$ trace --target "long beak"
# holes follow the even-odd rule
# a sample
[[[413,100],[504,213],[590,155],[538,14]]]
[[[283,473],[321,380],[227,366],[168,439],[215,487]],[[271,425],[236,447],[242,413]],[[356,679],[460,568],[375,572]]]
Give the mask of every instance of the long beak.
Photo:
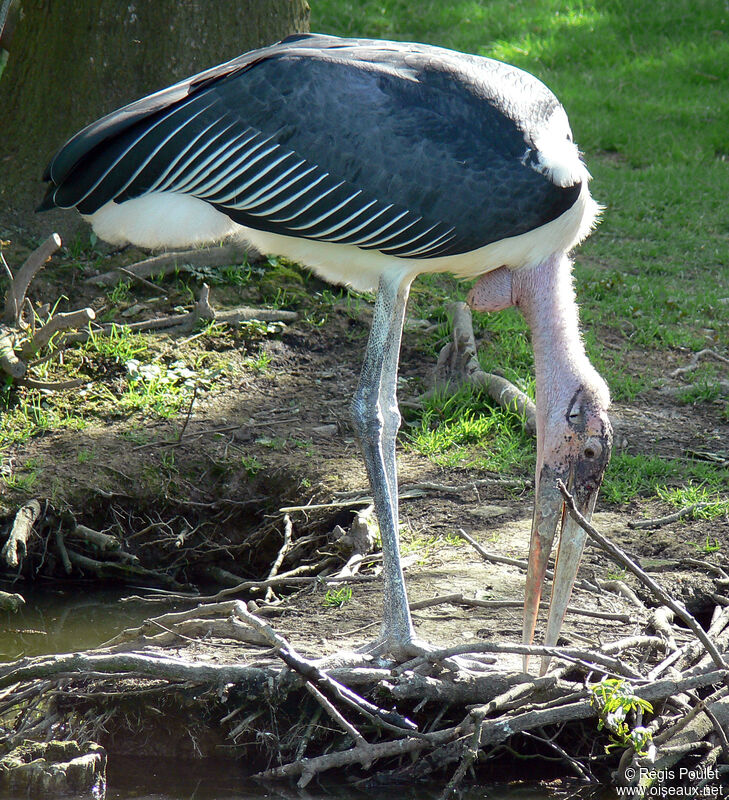
[[[539,476],[532,527],[530,553],[526,582],[523,639],[524,644],[532,644],[547,566],[557,529],[561,528],[560,541],[556,560],[548,621],[544,644],[548,646],[555,646],[557,642],[578,570],[586,538],[586,534],[574,520],[565,514],[563,498],[555,483],[559,475],[545,467]],[[576,491],[576,503],[581,513],[589,520],[593,512],[598,492],[594,489],[586,491]],[[548,668],[551,657],[543,655],[539,674],[544,675]],[[528,670],[529,656],[524,656],[524,672]],[[568,485],[573,481],[565,480]]]

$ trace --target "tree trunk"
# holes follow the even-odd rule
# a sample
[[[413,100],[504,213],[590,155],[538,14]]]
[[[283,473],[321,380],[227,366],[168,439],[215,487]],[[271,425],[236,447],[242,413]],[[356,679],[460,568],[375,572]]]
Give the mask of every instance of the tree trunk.
[[[67,238],[82,229],[76,212],[55,210],[38,216],[32,212],[43,197],[42,170],[59,147],[83,126],[125,104],[256,47],[275,42],[289,34],[308,30],[308,1],[304,0],[75,0],[22,0],[22,17],[13,36],[9,59],[0,83],[0,228],[29,236],[44,236],[55,229]]]

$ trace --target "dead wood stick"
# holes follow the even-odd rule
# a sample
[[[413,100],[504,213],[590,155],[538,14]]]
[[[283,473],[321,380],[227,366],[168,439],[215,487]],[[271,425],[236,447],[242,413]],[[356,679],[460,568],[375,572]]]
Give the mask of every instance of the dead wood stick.
[[[632,589],[622,580],[611,580],[609,581],[598,581],[599,588],[608,591],[621,595],[630,601],[636,607],[648,615],[648,610],[644,603],[640,600]]]
[[[238,243],[232,243],[227,246],[172,252],[150,257],[134,264],[121,268],[116,268],[103,274],[87,278],[85,282],[103,286],[114,285],[119,279],[119,270],[136,278],[148,278],[153,276],[164,275],[177,271],[189,271],[189,267],[204,266],[212,267],[239,263],[248,257],[249,253],[257,253]]]
[[[491,563],[498,563],[513,566],[525,572],[528,570],[528,564],[526,560],[518,559],[499,555],[486,550],[472,537],[461,528],[459,528],[456,533],[471,545],[482,558],[485,561]],[[574,585],[579,588],[594,592],[595,588],[585,581],[576,581]],[[552,580],[554,576],[553,570],[547,569],[544,576],[549,580]]]
[[[282,545],[278,552],[275,560],[269,572],[268,579],[275,577],[281,565],[286,554],[290,548],[293,530],[292,524],[289,514],[284,514],[284,535]],[[275,595],[272,587],[269,586],[266,591],[265,600],[270,601]]]
[[[352,500],[336,501],[328,503],[302,505],[300,506],[283,507],[279,509],[279,513],[306,512],[312,510],[318,510],[332,508],[346,508],[358,506],[368,506],[373,504],[373,498],[369,495],[351,499]],[[419,498],[425,495],[422,491],[408,491],[399,495],[399,500]]]
[[[262,780],[273,780],[281,778],[299,776],[298,787],[303,788],[317,775],[327,770],[339,768],[354,764],[371,764],[378,759],[407,754],[414,754],[427,747],[432,748],[436,743],[423,739],[409,737],[402,739],[370,744],[366,747],[358,746],[344,751],[331,753],[321,756],[293,761],[282,766],[260,772],[251,777]],[[443,738],[444,742],[455,737],[455,733],[451,730],[448,738]]]
[[[453,594],[444,595],[410,603],[411,611],[419,610],[437,605],[445,604],[464,605],[469,607],[480,608],[499,609],[508,608],[523,609],[524,601],[494,600],[483,600],[472,598],[468,598],[458,592]],[[626,624],[631,622],[630,615],[605,612],[572,606],[568,606],[566,610],[569,613],[595,618],[621,622]],[[548,607],[548,602],[541,602],[539,607],[543,609]]]
[[[103,579],[107,578],[118,579],[128,582],[143,580],[147,580],[159,585],[172,588],[181,588],[181,584],[164,573],[151,570],[132,564],[123,564],[112,561],[101,561],[87,557],[66,547],[69,561],[83,573],[91,574]]]
[[[729,365],[729,359],[719,354],[715,351],[709,348],[706,348],[693,354],[690,363],[684,367],[678,368],[670,373],[670,377],[678,377],[689,372],[695,371],[698,367],[701,360],[709,357]]]
[[[678,646],[675,639],[671,625],[674,618],[674,612],[669,608],[665,606],[660,607],[652,610],[649,615],[649,622],[657,632],[663,635],[670,650],[677,650]]]
[[[73,568],[66,548],[62,531],[59,528],[55,533],[54,537],[57,550],[65,572],[69,576],[72,572]]]
[[[412,484],[403,484],[399,486],[399,492],[417,491],[434,492],[440,492],[448,494],[462,494],[467,491],[473,491],[482,486],[500,486],[506,488],[523,488],[529,484],[528,480],[493,477],[472,480],[468,483],[459,485],[452,485],[429,482],[424,482]],[[343,499],[359,498],[368,495],[369,489],[352,490],[332,492],[335,498]]]
[[[676,601],[664,590],[644,571],[638,566],[619,548],[594,528],[581,514],[576,507],[574,500],[564,484],[558,480],[558,486],[564,498],[568,512],[584,531],[619,563],[634,575],[665,605],[681,618],[704,646],[718,669],[725,669],[727,665],[715,645],[688,610]]]
[[[9,536],[0,553],[0,555],[10,568],[17,568],[27,553],[27,542],[34,524],[42,512],[38,500],[33,499],[21,507],[17,513]]]
[[[20,360],[14,349],[16,336],[14,331],[0,323],[0,369],[7,374],[16,379],[20,378],[26,373],[26,366],[24,362]]]
[[[570,647],[548,647],[544,646],[489,642],[482,641],[431,651],[397,666],[392,672],[399,674],[425,663],[436,663],[455,656],[485,653],[496,653],[515,654],[535,656],[548,655],[552,657],[563,658],[582,665],[590,669],[606,670],[634,680],[642,680],[642,676],[623,662],[599,652]]]
[[[41,327],[35,333],[29,340],[24,343],[21,349],[22,358],[29,358],[37,353],[50,342],[51,338],[57,333],[64,330],[82,328],[89,322],[94,320],[96,316],[94,310],[88,307],[74,311],[55,314]]]
[[[78,539],[82,539],[92,545],[98,550],[105,552],[109,550],[121,550],[121,543],[115,536],[111,536],[107,533],[101,533],[101,531],[96,531],[91,528],[87,528],[86,525],[76,525],[69,535]]]
[[[24,377],[19,379],[15,382],[19,385],[34,389],[49,391],[58,391],[82,386],[89,383],[88,379],[74,379],[65,381],[49,382],[39,381],[29,378]]]
[[[308,681],[305,684],[306,690],[313,696],[335,723],[341,727],[353,740],[356,746],[366,746],[367,742],[355,727],[350,723],[346,719],[324,694],[312,683]],[[368,763],[365,767],[369,767]]]
[[[72,674],[76,677],[91,672],[113,674],[135,673],[143,676],[160,678],[173,681],[188,681],[216,686],[239,683],[264,686],[270,675],[270,671],[257,667],[235,664],[194,663],[186,659],[157,654],[129,653],[114,654],[89,652],[74,653],[26,658],[0,666],[0,689],[31,680]]]
[[[10,326],[17,326],[19,319],[26,293],[31,282],[37,273],[44,265],[52,255],[62,244],[61,238],[54,232],[37,248],[31,253],[13,278],[6,297],[3,321]]]
[[[91,529],[84,525],[78,524],[68,536],[84,540],[102,552],[121,550],[121,543],[116,537]]]
[[[630,529],[656,529],[684,518],[689,517],[694,517],[704,509],[714,504],[707,502],[697,502],[668,515],[662,517],[649,519],[630,521],[627,524]]]
[[[186,313],[157,318],[130,323],[104,323],[95,328],[92,333],[81,331],[63,338],[64,343],[85,341],[93,335],[108,334],[114,330],[121,331],[137,332],[175,328],[183,330],[191,329],[201,318],[195,310]],[[290,322],[298,320],[298,312],[273,309],[261,309],[246,307],[241,307],[228,310],[215,312],[214,321],[222,323],[232,325],[247,321],[273,322],[272,321]]]
[[[483,371],[478,360],[472,321],[472,313],[470,308],[465,302],[450,303],[447,310],[453,317],[453,341],[442,349],[435,368],[434,379],[435,386],[443,388],[454,384],[456,388],[465,382],[483,389],[493,401],[502,407],[515,409],[523,418],[525,427],[532,435],[536,435],[536,407],[532,400],[523,392],[503,377]]]

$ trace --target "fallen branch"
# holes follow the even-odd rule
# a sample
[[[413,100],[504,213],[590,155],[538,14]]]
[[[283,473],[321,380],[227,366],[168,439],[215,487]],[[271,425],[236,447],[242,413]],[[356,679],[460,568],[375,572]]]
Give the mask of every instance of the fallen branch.
[[[705,358],[712,358],[726,364],[729,364],[729,358],[722,356],[715,351],[709,348],[706,348],[693,354],[690,363],[686,366],[678,368],[670,373],[670,376],[675,378],[698,369],[700,361]]]
[[[689,517],[694,518],[704,509],[710,507],[715,504],[708,502],[697,502],[668,515],[658,518],[630,521],[627,524],[630,529],[656,529],[679,520]]]
[[[190,271],[190,268],[201,267],[214,267],[240,263],[250,257],[251,254],[258,255],[255,251],[239,242],[233,242],[225,246],[172,252],[150,257],[134,264],[121,268],[116,268],[105,273],[87,278],[84,282],[101,286],[108,286],[117,283],[121,272],[135,278],[145,278],[164,275],[179,271]]]
[[[35,333],[32,337],[25,341],[21,348],[20,354],[23,359],[31,358],[50,342],[51,338],[57,333],[64,330],[81,328],[96,317],[95,312],[90,307],[66,313],[58,313],[53,316],[41,327]]]
[[[16,274],[12,276],[11,285],[6,296],[3,320],[8,326],[17,327],[28,288],[34,277],[62,244],[61,238],[54,232],[35,250],[31,253]]]

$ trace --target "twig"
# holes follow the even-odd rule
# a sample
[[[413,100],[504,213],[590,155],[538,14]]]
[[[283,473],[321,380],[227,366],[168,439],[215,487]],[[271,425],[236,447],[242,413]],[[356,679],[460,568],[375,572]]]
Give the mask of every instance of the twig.
[[[185,420],[177,438],[177,442],[180,443],[185,433],[190,420],[193,408],[197,395],[198,388],[198,384],[194,383],[193,391],[189,405],[185,419]]]
[[[461,495],[468,491],[476,491],[479,487],[484,486],[510,488],[523,488],[529,484],[529,480],[519,479],[512,479],[497,477],[487,477],[473,480],[466,484],[452,485],[429,482],[423,482],[411,484],[403,484],[399,486],[399,493],[411,491],[436,492]],[[359,498],[368,494],[369,489],[358,489],[354,490],[332,492],[334,497],[340,499]]]
[[[410,603],[411,611],[419,610],[436,605],[446,604],[463,605],[469,607],[495,609],[513,608],[518,609],[523,608],[523,601],[497,600],[483,600],[465,597],[459,593],[444,595]],[[594,618],[621,622],[626,624],[631,622],[631,617],[626,614],[620,614],[583,608],[572,605],[567,607],[566,612],[574,614]],[[543,609],[548,607],[548,602],[542,602],[539,607]]]
[[[718,669],[724,669],[728,666],[714,644],[692,615],[669,595],[644,571],[638,566],[621,550],[595,529],[582,515],[577,509],[573,498],[563,483],[558,480],[558,486],[563,496],[568,512],[584,531],[619,563],[639,579],[665,605],[682,619],[704,646]]]
[[[24,343],[21,349],[21,356],[27,359],[34,355],[47,345],[55,334],[63,330],[83,328],[88,322],[95,320],[96,315],[92,308],[85,308],[65,313],[58,313],[51,317],[42,327],[38,329],[32,337]]]
[[[436,650],[421,655],[395,668],[395,674],[399,674],[425,663],[436,663],[455,656],[485,653],[499,653],[535,656],[546,655],[565,659],[586,666],[590,669],[602,669],[638,681],[643,677],[623,662],[598,652],[571,647],[549,647],[545,646],[489,642],[480,641]]]
[[[694,517],[704,509],[714,504],[707,502],[697,502],[668,515],[658,518],[630,521],[627,524],[630,529],[656,529],[684,518],[689,517]]]
[[[286,507],[279,508],[279,513],[290,513],[299,511],[304,512],[315,510],[334,508],[346,508],[358,506],[366,506],[374,504],[372,496],[363,496],[365,497],[353,498],[351,500],[335,501],[328,503],[314,504]],[[400,500],[407,499],[413,499],[422,497],[424,493],[421,491],[407,491],[398,496]]]
[[[723,363],[729,364],[729,358],[722,356],[712,349],[706,348],[694,353],[689,364],[684,367],[678,368],[670,373],[670,376],[675,378],[687,373],[694,371],[698,368],[700,360],[704,358],[710,357]]]
[[[286,554],[290,548],[293,529],[292,523],[289,514],[284,514],[284,534],[283,543],[271,568],[267,577],[269,579],[276,576]],[[265,600],[270,601],[275,595],[271,585],[266,590]]]
[[[354,741],[357,746],[367,746],[367,742],[355,727],[350,723],[346,719],[315,685],[307,681],[305,685],[306,690],[317,700],[327,713]]]

